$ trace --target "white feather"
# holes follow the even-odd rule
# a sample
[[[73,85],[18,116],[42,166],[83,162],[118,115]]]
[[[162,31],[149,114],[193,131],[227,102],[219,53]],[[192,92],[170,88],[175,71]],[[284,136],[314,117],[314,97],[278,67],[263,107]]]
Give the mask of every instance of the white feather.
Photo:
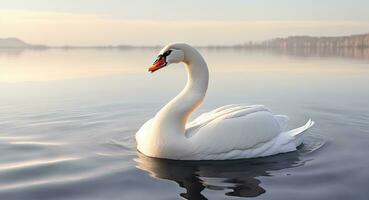
[[[203,114],[198,117],[191,122],[187,123],[187,120],[191,113],[200,105],[204,98],[207,90],[209,74],[207,66],[201,55],[193,48],[185,44],[173,44],[165,47],[161,52],[164,53],[170,49],[170,62],[185,62],[188,75],[188,81],[184,90],[166,105],[150,120],[144,124],[136,134],[137,146],[138,150],[147,156],[163,158],[186,160],[218,160],[247,158],[267,156],[275,154],[293,151],[302,143],[304,132],[312,126],[314,122],[310,120],[304,126],[292,130],[286,131],[287,124],[289,117],[282,115],[274,115],[269,109],[262,105],[245,106],[236,104],[224,106]]]

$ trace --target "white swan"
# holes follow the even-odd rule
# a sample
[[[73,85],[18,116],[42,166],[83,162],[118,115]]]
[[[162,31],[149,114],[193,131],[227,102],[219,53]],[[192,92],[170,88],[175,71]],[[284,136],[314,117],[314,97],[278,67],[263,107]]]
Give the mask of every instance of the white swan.
[[[144,124],[136,134],[137,148],[140,152],[150,157],[184,160],[215,160],[236,159],[266,156],[286,152],[294,151],[303,141],[302,133],[315,123],[310,120],[302,127],[287,131],[285,130],[288,120],[288,116],[278,115],[273,115],[269,109],[261,105],[246,106],[238,105],[227,105],[203,114],[191,122],[187,123],[190,114],[200,105],[204,98],[208,85],[208,81],[209,75],[207,65],[203,58],[197,50],[186,44],[177,43],[168,45],[162,49],[158,58],[148,70],[153,72],[172,63],[184,62],[188,73],[188,80],[184,89],[172,100],[166,105],[151,119]]]

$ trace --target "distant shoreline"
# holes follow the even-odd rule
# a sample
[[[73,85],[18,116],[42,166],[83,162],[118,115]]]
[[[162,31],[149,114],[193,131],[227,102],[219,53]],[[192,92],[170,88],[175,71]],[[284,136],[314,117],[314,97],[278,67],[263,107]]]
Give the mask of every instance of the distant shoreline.
[[[347,36],[327,37],[299,36],[291,36],[283,38],[277,38],[260,42],[252,42],[252,41],[241,44],[231,45],[200,45],[196,46],[197,48],[210,49],[289,49],[300,48],[317,49],[358,48],[369,48],[369,33],[364,34],[352,35]],[[69,45],[57,46],[37,45],[29,44],[17,38],[9,38],[1,39],[0,37],[0,49],[66,49],[64,50],[73,49],[157,49],[163,47],[163,45],[142,46],[126,45],[103,45],[87,46]]]

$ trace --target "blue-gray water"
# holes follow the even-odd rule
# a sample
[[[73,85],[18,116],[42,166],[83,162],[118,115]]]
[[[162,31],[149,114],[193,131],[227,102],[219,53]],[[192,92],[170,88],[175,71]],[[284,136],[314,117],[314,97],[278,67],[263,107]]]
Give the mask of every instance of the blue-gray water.
[[[257,199],[333,199],[369,199],[369,60],[367,56],[346,54],[337,55],[320,53],[309,55],[287,52],[253,52],[242,50],[201,50],[210,66],[210,87],[203,106],[194,115],[226,104],[237,103],[267,105],[274,113],[290,115],[290,128],[302,125],[311,117],[317,124],[309,131],[304,145],[296,152],[256,159],[210,162],[194,162],[172,161],[147,158],[136,153],[134,136],[139,127],[152,116],[184,86],[186,79],[184,68],[179,65],[170,66],[153,74],[147,73],[147,66],[152,63],[158,50],[103,50],[82,49],[76,50],[21,51],[13,50],[0,50],[0,199],[11,200],[76,199],[80,200],[127,199],[177,199],[181,197],[189,199],[241,199],[248,196]]]

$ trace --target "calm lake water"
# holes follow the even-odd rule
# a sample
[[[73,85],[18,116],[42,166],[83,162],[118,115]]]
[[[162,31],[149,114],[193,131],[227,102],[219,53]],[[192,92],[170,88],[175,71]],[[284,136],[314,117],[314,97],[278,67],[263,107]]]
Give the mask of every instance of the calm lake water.
[[[273,52],[225,49],[221,50],[201,50],[210,68],[210,86],[203,107],[193,115],[227,104],[238,103],[267,105],[274,113],[290,115],[290,128],[302,125],[311,117],[317,124],[309,131],[304,145],[296,152],[255,159],[229,161],[195,162],[174,161],[146,158],[135,150],[135,131],[183,88],[186,80],[185,69],[180,65],[172,65],[153,74],[147,73],[147,68],[154,60],[159,49],[101,50],[86,49],[66,50],[53,49],[42,51],[0,50],[0,199],[11,200],[76,199],[80,200],[129,199],[215,199],[320,199],[324,200],[369,199],[369,60],[365,52],[332,53],[316,52]]]

